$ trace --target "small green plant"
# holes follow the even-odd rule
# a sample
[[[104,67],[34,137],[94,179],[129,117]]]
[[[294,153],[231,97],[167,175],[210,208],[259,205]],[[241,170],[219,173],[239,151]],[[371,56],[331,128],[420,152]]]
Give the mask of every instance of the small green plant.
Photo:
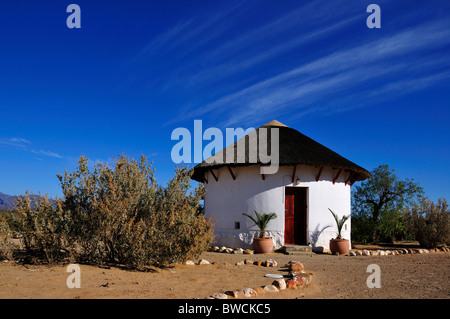
[[[277,215],[274,213],[266,214],[268,213],[259,214],[258,212],[254,211],[256,216],[252,216],[245,213],[242,215],[246,216],[252,220],[259,229],[260,231],[260,238],[264,238],[265,236],[266,228],[270,220],[277,218]]]
[[[345,215],[341,217],[343,218],[339,218],[337,214],[332,211],[332,210],[328,208],[329,210],[332,214],[335,220],[337,225],[338,233],[336,239],[342,239],[342,233],[341,235],[342,228],[345,223],[350,217],[350,215]]]

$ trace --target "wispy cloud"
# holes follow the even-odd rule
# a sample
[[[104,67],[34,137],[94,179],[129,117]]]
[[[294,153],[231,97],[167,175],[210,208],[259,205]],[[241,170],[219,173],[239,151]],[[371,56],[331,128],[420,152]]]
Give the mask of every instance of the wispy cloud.
[[[157,36],[148,43],[133,59],[134,63],[140,60],[147,60],[155,55],[162,56],[171,52],[175,52],[178,58],[219,36],[228,29],[234,20],[245,12],[245,1],[236,2],[218,11],[214,14],[206,16],[198,15],[198,16],[179,23],[165,32]],[[183,50],[179,49],[183,46]]]
[[[403,84],[408,91],[422,89],[444,77],[447,73],[437,72],[423,76],[430,70],[417,64],[413,65],[405,62],[405,58],[419,54],[423,51],[434,49],[449,44],[450,34],[450,23],[446,20],[427,23],[416,27],[401,31],[391,36],[365,43],[355,47],[347,48],[298,66],[290,70],[260,81],[242,89],[223,96],[207,105],[193,109],[187,114],[182,114],[183,118],[191,118],[209,115],[218,118],[222,118],[222,125],[229,125],[250,120],[256,121],[269,115],[274,115],[296,102],[297,110],[309,104],[305,100],[310,103],[321,99],[325,96],[331,97],[341,90],[358,87],[362,83],[386,75],[399,77],[395,83],[380,89],[386,92],[400,91]],[[420,77],[424,79],[418,84],[411,75]],[[181,120],[180,116],[173,121]],[[416,71],[415,75],[410,71]]]
[[[32,143],[28,140],[23,138],[15,137],[12,137],[8,138],[0,138],[0,145],[4,145],[13,146],[19,148],[23,148],[27,146],[29,144],[31,144]]]
[[[40,150],[38,151],[32,150],[30,151],[36,154],[48,156],[49,157],[58,158],[60,159],[64,157],[59,154],[51,151]]]
[[[201,70],[193,74],[188,75],[170,83],[170,87],[182,84],[183,80],[185,85],[194,86],[206,84],[216,83],[235,74],[245,71],[256,65],[264,62],[275,57],[313,41],[318,40],[342,29],[357,21],[360,17],[351,17],[351,18],[332,24],[311,32],[300,33],[298,36],[281,43],[280,45],[274,46],[264,50],[259,51],[242,58],[240,56],[230,60],[226,60],[223,62]],[[234,45],[240,45],[238,42]]]
[[[39,149],[40,150],[35,149],[35,148],[30,140],[24,138],[18,137],[2,137],[4,138],[0,138],[0,145],[2,145],[16,148],[16,149],[48,157],[61,159],[64,157],[63,156],[55,152]],[[43,160],[40,158],[35,158],[38,160]]]
[[[343,111],[365,105],[362,101],[368,96],[381,96],[385,94],[392,97],[424,89],[445,80],[450,67],[442,58],[442,53],[433,56],[432,51],[450,44],[450,21],[446,19],[420,19],[426,23],[406,23],[416,20],[423,12],[418,8],[404,11],[401,22],[386,24],[380,32],[365,32],[366,6],[354,0],[349,7],[348,1],[333,1],[325,5],[320,1],[303,2],[282,14],[272,13],[250,25],[241,22],[253,13],[260,2],[246,1],[223,7],[208,16],[201,12],[196,16],[177,23],[166,31],[156,36],[135,58],[144,67],[135,72],[141,74],[134,79],[142,79],[148,73],[152,74],[147,87],[172,95],[172,91],[184,99],[183,105],[177,105],[177,114],[166,121],[165,125],[171,125],[188,119],[205,118],[213,120],[217,126],[235,125],[239,123],[258,124],[262,121],[289,112],[294,118],[320,110],[321,114]],[[384,8],[390,2],[379,0]],[[236,33],[240,25],[247,26]],[[340,105],[332,101],[342,101]]]

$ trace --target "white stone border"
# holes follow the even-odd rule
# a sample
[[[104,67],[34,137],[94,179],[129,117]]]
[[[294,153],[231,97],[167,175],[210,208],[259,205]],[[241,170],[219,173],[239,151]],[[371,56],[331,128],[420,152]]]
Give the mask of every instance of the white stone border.
[[[446,252],[444,253],[450,252],[450,249],[446,247],[440,247],[442,248],[424,249],[418,249],[414,248],[414,249],[409,248],[384,250],[385,249],[379,249],[375,250],[371,249],[353,250],[349,252],[349,256],[382,256],[391,255],[414,254],[424,254],[431,253]]]
[[[282,290],[289,289],[305,288],[310,286],[312,280],[313,274],[305,272],[303,264],[297,261],[291,261],[284,266],[289,268],[289,273],[290,279],[280,278],[274,280],[271,285],[260,286],[255,288],[248,288],[238,289],[221,293],[214,293],[204,299],[231,299],[251,298],[267,292],[278,292]],[[269,267],[277,267],[278,263],[272,259],[268,259],[264,261],[259,260],[254,262],[250,260],[246,259],[247,260],[235,262],[235,266],[250,265]],[[215,262],[210,263],[208,260],[202,259],[196,262],[189,260],[185,261],[185,265],[193,266],[198,265],[213,265],[217,263]],[[221,263],[226,264],[232,265],[229,263]]]

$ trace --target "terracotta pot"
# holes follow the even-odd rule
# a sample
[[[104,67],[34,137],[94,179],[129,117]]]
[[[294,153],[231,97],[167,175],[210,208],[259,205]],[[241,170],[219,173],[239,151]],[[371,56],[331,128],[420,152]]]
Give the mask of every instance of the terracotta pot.
[[[334,254],[339,253],[340,255],[344,255],[349,253],[349,240],[345,239],[331,239],[330,242],[330,249],[332,254]]]
[[[273,241],[272,237],[265,237],[263,238],[255,237],[253,241],[253,249],[258,253],[268,253],[272,252],[273,248]]]

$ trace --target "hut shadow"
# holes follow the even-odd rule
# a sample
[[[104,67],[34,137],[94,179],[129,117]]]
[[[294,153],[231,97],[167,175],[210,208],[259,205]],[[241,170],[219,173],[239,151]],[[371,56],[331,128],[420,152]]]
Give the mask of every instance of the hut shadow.
[[[310,242],[315,253],[321,253],[324,251],[324,247],[322,246],[317,246],[317,243],[322,232],[326,230],[328,228],[333,226],[329,225],[322,227],[324,228],[319,229],[320,225],[320,222],[311,233],[310,236]]]

